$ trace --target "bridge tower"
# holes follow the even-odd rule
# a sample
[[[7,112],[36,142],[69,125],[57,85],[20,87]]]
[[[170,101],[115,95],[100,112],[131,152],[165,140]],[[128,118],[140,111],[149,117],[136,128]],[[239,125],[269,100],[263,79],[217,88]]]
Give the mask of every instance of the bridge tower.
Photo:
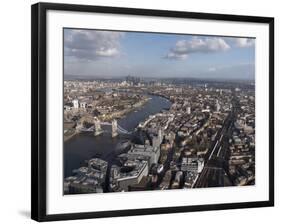
[[[113,138],[117,136],[118,134],[117,130],[118,128],[117,120],[115,119],[113,120],[112,121],[112,136]]]
[[[94,135],[97,136],[101,134],[103,132],[101,128],[100,121],[97,119],[96,118],[94,122],[95,130]]]
[[[163,132],[161,128],[159,128],[158,133],[158,137],[159,145],[162,143],[163,139]]]

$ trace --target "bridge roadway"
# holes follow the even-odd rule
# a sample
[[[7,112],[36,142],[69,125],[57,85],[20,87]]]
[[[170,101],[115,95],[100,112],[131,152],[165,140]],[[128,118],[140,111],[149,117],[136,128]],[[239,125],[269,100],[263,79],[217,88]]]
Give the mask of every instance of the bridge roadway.
[[[126,134],[130,134],[131,132],[128,131],[122,127],[118,124],[117,125],[117,129],[118,131]],[[100,122],[101,126],[102,125],[112,126],[112,123],[108,122]]]
[[[237,102],[233,99],[233,105],[232,109],[225,120],[223,126],[216,134],[215,140],[213,142],[212,146],[205,156],[205,165],[196,182],[193,188],[215,187],[224,186],[230,186],[234,184],[231,181],[228,176],[228,167],[227,162],[228,144],[229,137],[231,134],[232,127],[233,127],[236,114],[237,106]]]
[[[119,125],[117,125],[117,131],[121,132],[120,133],[128,134],[132,133],[123,128]],[[83,132],[93,132],[95,130],[94,125],[88,128],[81,128],[80,130]],[[101,125],[110,126],[112,126],[112,124],[108,122],[100,122]]]

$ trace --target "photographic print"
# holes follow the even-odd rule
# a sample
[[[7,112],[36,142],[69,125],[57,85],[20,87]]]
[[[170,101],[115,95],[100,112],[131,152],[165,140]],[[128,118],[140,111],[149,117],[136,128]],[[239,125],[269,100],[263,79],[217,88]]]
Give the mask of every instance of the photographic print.
[[[63,28],[63,35],[64,92],[63,99],[63,130],[64,134],[63,165],[64,178],[62,182],[65,195],[74,194],[144,191],[181,189],[186,192],[196,188],[204,188],[255,185],[255,37],[223,36],[103,30],[71,28]]]
[[[274,206],[274,18],[263,17],[130,8],[46,3],[40,3],[32,5],[32,71],[32,101],[31,218],[38,221],[46,221],[171,213]]]

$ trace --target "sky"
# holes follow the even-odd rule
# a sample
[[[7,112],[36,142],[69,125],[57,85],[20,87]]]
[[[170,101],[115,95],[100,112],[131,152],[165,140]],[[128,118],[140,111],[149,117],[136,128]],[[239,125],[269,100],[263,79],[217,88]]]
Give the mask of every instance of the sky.
[[[85,77],[104,77],[109,78],[127,76],[166,78],[174,78],[172,77],[184,78],[232,79],[254,80],[255,74],[255,38],[193,35],[188,34],[173,34],[134,32],[104,31],[98,30],[74,29],[64,29],[64,72],[65,76],[71,75]]]

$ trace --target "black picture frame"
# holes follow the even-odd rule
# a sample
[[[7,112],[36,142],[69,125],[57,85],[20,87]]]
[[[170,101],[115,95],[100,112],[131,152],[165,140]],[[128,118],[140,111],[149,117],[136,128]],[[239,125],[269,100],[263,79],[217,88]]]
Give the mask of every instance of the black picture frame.
[[[77,219],[125,216],[185,212],[212,210],[247,208],[274,206],[274,18],[233,15],[188,12],[178,11],[171,11],[144,9],[80,5],[66,4],[40,3],[32,5],[31,25],[32,29],[31,33],[32,39],[31,56],[32,90],[31,88],[32,98],[31,118],[32,124],[32,139],[31,172],[32,176],[31,185],[31,218],[38,221],[47,221]],[[47,126],[46,119],[46,41],[46,14],[48,10],[57,10],[81,12],[95,12],[116,14],[164,17],[175,18],[186,18],[224,21],[249,22],[269,24],[269,122],[269,201],[264,201],[203,205],[189,206],[167,207],[153,208],[91,212],[63,214],[54,214],[50,215],[46,214],[46,130]]]

